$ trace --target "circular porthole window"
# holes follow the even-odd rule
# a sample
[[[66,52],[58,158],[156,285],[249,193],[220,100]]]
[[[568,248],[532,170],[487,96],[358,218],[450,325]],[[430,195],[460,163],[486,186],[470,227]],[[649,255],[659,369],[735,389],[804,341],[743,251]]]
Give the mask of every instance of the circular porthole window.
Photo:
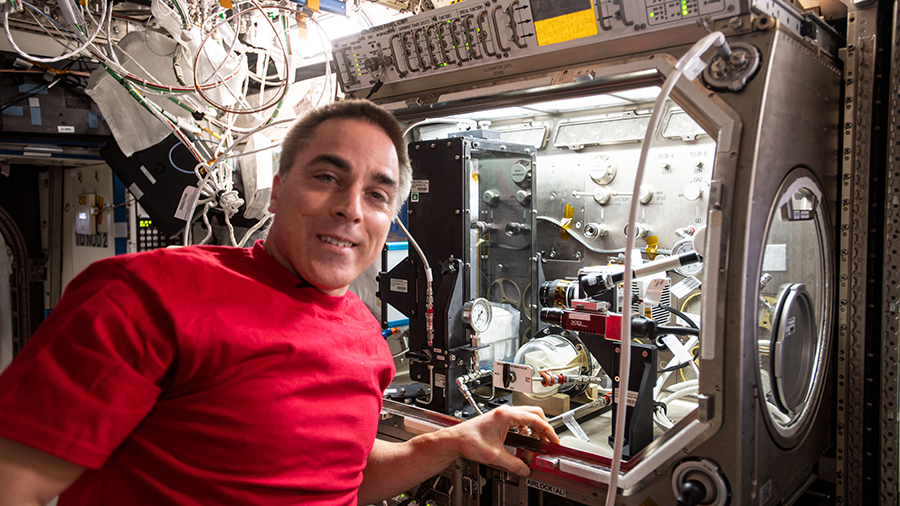
[[[815,416],[822,393],[831,340],[832,257],[829,221],[818,182],[807,169],[799,168],[792,171],[781,185],[770,210],[759,276],[758,295],[757,340],[759,373],[766,423],[775,441],[786,449],[797,445],[806,434]]]

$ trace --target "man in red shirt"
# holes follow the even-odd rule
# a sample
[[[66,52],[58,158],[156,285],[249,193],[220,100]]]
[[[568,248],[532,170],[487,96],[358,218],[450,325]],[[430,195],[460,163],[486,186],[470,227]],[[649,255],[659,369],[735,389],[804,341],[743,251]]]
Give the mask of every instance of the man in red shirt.
[[[0,381],[0,505],[43,505],[62,492],[61,504],[368,504],[396,495],[440,472],[460,456],[527,476],[529,467],[502,447],[509,428],[528,428],[536,437],[559,442],[538,408],[500,408],[464,423],[398,444],[374,439],[382,393],[393,374],[393,364],[371,316],[347,287],[380,253],[392,220],[409,192],[412,177],[401,129],[391,115],[365,101],[346,101],[314,111],[293,126],[283,144],[281,165],[274,181],[269,209],[276,214],[266,240],[249,249],[194,247],[119,257],[94,264],[68,286],[66,296]]]

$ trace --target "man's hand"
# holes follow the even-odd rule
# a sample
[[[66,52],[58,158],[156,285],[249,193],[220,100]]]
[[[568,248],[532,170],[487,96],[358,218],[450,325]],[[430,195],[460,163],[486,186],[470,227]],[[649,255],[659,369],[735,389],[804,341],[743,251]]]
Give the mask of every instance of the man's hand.
[[[536,407],[510,407],[502,406],[485,414],[453,427],[440,431],[454,443],[458,451],[464,458],[507,470],[522,476],[527,476],[530,472],[528,465],[518,458],[507,452],[504,445],[508,431],[515,428],[520,434],[527,435],[554,443],[559,443],[559,439],[553,429],[547,422],[542,410]]]
[[[509,429],[516,428],[521,434],[525,434],[558,444],[559,439],[544,417],[542,410],[536,407],[509,407],[503,406],[468,421],[434,432],[416,437],[403,443],[392,443],[376,440],[367,462],[363,483],[359,490],[359,504],[372,504],[405,491],[442,471],[461,457],[506,470],[524,476],[529,475],[530,469],[524,462],[506,451],[504,445]]]

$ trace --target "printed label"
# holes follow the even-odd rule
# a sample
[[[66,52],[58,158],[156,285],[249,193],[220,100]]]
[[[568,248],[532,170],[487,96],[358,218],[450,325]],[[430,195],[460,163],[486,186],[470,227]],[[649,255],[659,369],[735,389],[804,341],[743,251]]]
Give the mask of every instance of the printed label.
[[[151,175],[149,171],[145,166],[141,165],[139,168],[151,184],[156,184],[156,179]]]
[[[393,292],[408,293],[408,280],[404,279],[398,279],[390,278],[390,290]]]
[[[80,246],[100,248],[108,248],[108,233],[98,233],[96,234],[76,234],[75,246]]]
[[[784,338],[791,336],[795,332],[796,328],[796,316],[788,318],[786,327],[784,333]]]
[[[428,180],[413,180],[411,188],[411,193],[416,193],[420,194],[425,193],[429,193],[430,181]]]
[[[132,183],[128,188],[128,191],[138,200],[142,198],[143,194],[143,193],[140,189],[136,184]]]
[[[702,284],[700,280],[693,276],[691,276],[672,286],[670,290],[670,293],[679,299],[685,299],[691,292]]]
[[[636,404],[638,393],[637,391],[627,391],[627,397],[626,402],[627,406],[634,407]],[[614,392],[613,402],[618,402],[619,396],[619,389],[615,387]]]
[[[562,497],[566,497],[567,491],[564,489],[550,485],[528,478],[527,483],[528,486],[534,488]]]
[[[668,278],[656,278],[651,281],[647,287],[643,299],[645,303],[654,306],[658,306],[660,302],[662,294],[668,282]]]
[[[197,198],[199,194],[199,190],[197,187],[189,186],[184,189],[175,214],[175,218],[187,221],[191,217],[193,210],[196,206]]]

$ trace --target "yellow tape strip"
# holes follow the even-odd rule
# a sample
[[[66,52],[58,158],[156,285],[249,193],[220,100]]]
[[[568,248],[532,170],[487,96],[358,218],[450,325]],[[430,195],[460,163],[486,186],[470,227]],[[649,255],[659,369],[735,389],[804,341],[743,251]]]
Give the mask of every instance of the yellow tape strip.
[[[647,246],[645,250],[648,256],[649,260],[653,260],[656,258],[659,247],[658,240],[657,236],[649,236],[646,238]]]
[[[560,240],[568,241],[569,235],[567,231],[572,228],[572,221],[574,214],[574,208],[567,203],[565,206],[563,217],[560,221],[561,225],[559,236]]]
[[[535,22],[534,24],[538,45],[542,46],[596,35],[598,32],[593,8]]]
[[[306,40],[308,35],[308,29],[306,21],[306,16],[300,15],[295,17],[297,24],[297,29],[298,37],[302,40]]]

